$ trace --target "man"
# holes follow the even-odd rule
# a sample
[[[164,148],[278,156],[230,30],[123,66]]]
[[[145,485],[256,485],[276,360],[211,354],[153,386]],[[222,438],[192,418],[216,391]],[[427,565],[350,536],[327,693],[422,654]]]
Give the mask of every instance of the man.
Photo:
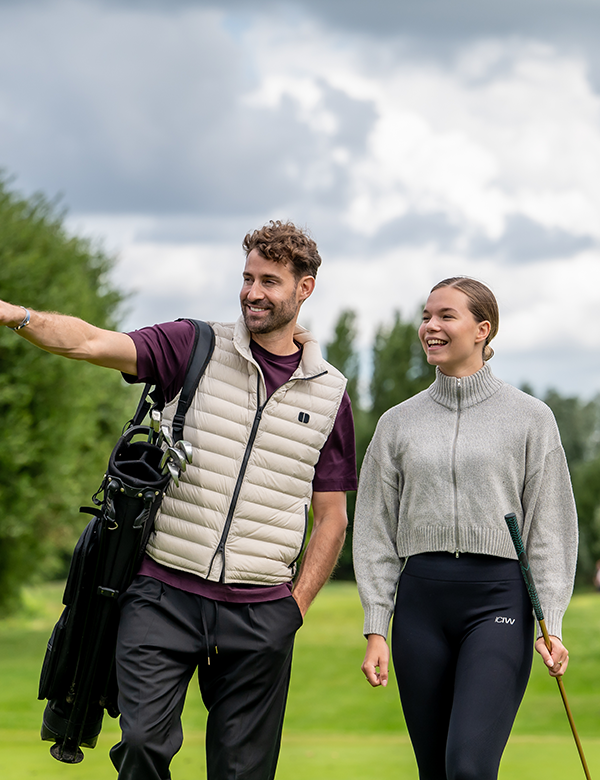
[[[343,376],[324,360],[312,335],[296,323],[302,304],[313,292],[320,259],[315,241],[292,224],[276,221],[244,237],[246,260],[240,297],[242,316],[235,324],[212,323],[216,337],[215,350],[187,414],[184,437],[193,444],[193,463],[182,476],[179,488],[171,485],[162,503],[140,572],[121,599],[121,618],[117,648],[117,670],[122,738],[110,753],[121,780],[165,780],[170,777],[169,764],[182,743],[180,717],[188,684],[197,667],[202,697],[207,708],[207,764],[209,780],[272,780],[275,774],[288,686],[294,637],[311,602],[330,575],[342,547],[347,521],[344,491],[357,488],[352,414]],[[164,421],[171,423],[193,344],[194,328],[187,320],[168,323],[125,334],[100,329],[74,317],[26,310],[21,306],[0,302],[0,322],[46,351],[122,371],[128,381],[157,381],[165,395]],[[311,501],[314,525],[297,579],[291,584],[305,540]]]

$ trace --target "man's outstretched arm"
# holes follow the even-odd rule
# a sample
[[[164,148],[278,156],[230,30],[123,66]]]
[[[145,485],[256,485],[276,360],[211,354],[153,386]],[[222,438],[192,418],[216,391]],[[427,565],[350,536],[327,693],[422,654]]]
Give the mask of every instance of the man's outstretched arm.
[[[30,320],[27,326],[17,331],[18,334],[35,345],[51,353],[77,360],[83,360],[101,366],[118,370],[131,375],[137,375],[137,354],[133,340],[126,334],[98,328],[78,318],[54,313],[36,311],[29,309]],[[16,327],[23,321],[25,314],[23,307],[0,301],[0,324],[9,327]]]
[[[312,499],[313,517],[313,527],[310,541],[306,549],[298,578],[293,589],[293,594],[304,617],[310,605],[321,588],[328,580],[333,570],[343,546],[347,524],[346,501],[346,492],[315,492]]]

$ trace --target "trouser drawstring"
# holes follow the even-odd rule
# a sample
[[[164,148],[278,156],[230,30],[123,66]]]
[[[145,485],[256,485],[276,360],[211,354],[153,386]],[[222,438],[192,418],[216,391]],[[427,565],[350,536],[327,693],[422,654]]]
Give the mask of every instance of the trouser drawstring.
[[[209,631],[205,609],[207,605],[207,601],[202,599],[200,610],[203,631],[205,642],[207,657],[207,665],[211,665],[211,647],[212,645],[216,656],[218,653],[218,648],[216,639],[218,615],[218,601],[210,602],[214,607],[213,632]]]
[[[205,611],[205,603],[201,602],[200,610],[201,616],[203,633],[205,641],[207,657],[207,664],[210,665],[210,643],[209,639],[208,626]]]
[[[218,655],[217,636],[217,632],[219,612],[219,602],[215,600],[214,605],[215,613],[214,620],[214,624],[212,641],[214,648],[215,655]]]

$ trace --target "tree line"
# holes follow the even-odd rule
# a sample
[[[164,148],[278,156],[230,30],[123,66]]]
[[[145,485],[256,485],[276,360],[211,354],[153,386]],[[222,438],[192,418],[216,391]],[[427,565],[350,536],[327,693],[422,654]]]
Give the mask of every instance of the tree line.
[[[0,615],[18,605],[22,584],[64,576],[76,541],[86,521],[78,512],[80,504],[87,504],[101,480],[109,454],[134,406],[140,390],[126,386],[118,373],[37,351],[6,327],[0,330]],[[101,327],[118,328],[127,297],[109,281],[114,260],[91,242],[71,235],[64,227],[64,214],[56,204],[39,195],[24,199],[0,175],[0,297],[16,303],[28,303],[38,309],[56,311],[79,316]],[[326,346],[326,357],[348,376],[348,390],[354,409],[359,467],[381,413],[427,387],[435,377],[418,342],[416,323],[397,312],[391,322],[378,327],[371,350],[372,370],[367,394],[359,393],[360,362],[357,347],[357,313],[346,310],[339,315],[331,341]],[[549,390],[543,398],[555,412],[571,469],[580,518],[581,539],[579,581],[589,583],[600,553],[600,397],[587,402]],[[352,579],[351,542],[355,495],[349,495],[350,529],[336,577]]]
[[[428,387],[435,378],[434,369],[427,362],[418,338],[418,320],[403,318],[400,312],[396,312],[391,323],[381,324],[377,330],[371,349],[372,371],[367,395],[359,393],[360,362],[357,347],[357,313],[347,309],[339,315],[331,341],[326,346],[327,359],[348,377],[348,390],[353,406],[356,429],[357,457],[359,468],[379,418],[386,410]],[[600,555],[600,394],[587,402],[577,397],[564,396],[554,389],[549,389],[541,399],[552,409],[557,421],[571,474],[579,517],[580,541],[577,584],[584,587],[591,584]],[[349,496],[349,512],[350,528],[335,577],[341,579],[353,579],[351,548],[355,496]],[[534,396],[531,386],[522,385],[522,390]]]
[[[64,575],[76,540],[86,522],[77,510],[98,488],[108,457],[135,400],[117,373],[51,355],[32,347],[5,326],[0,331],[0,613],[6,613],[18,603],[22,584]],[[69,235],[64,226],[64,213],[41,195],[26,199],[12,191],[7,180],[0,180],[0,297],[15,303],[25,303],[41,310],[57,311],[79,316],[107,328],[117,327],[124,296],[109,283],[108,276],[113,261],[89,241]]]

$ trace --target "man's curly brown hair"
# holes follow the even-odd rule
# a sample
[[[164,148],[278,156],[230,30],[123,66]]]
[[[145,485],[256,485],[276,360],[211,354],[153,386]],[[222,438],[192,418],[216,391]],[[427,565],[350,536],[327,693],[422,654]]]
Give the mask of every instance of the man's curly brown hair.
[[[289,266],[297,280],[305,276],[311,276],[316,277],[321,260],[316,243],[310,236],[307,231],[299,228],[289,221],[272,220],[263,227],[245,236],[242,245],[247,257],[252,250],[256,249],[260,255],[266,259]]]

